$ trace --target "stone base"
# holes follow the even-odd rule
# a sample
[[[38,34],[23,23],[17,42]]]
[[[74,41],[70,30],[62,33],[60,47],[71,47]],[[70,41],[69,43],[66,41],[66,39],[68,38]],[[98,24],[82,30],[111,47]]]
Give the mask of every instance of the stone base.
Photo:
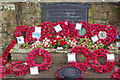
[[[70,49],[63,50],[65,49],[61,50],[49,49],[46,50],[51,54],[52,62],[53,63],[68,63],[67,57],[67,53],[69,53]],[[10,52],[11,54],[11,60],[16,61],[17,60],[22,61],[26,61],[26,60],[28,53],[32,50],[26,50],[26,53],[21,53],[19,52],[18,54],[17,50],[12,49]],[[77,62],[84,62],[85,57],[84,56],[79,54],[79,56],[78,54],[76,58]],[[38,62],[38,64],[43,62],[43,58],[40,57],[42,56],[38,57],[37,57],[34,59],[37,64]],[[114,50],[113,51],[111,50],[110,52],[115,54],[116,63],[117,61],[118,63],[118,59],[119,57],[117,53],[118,53],[118,52]],[[101,60],[98,61],[105,63],[106,62],[105,59],[103,60],[99,61]],[[25,52],[25,49],[24,50]]]

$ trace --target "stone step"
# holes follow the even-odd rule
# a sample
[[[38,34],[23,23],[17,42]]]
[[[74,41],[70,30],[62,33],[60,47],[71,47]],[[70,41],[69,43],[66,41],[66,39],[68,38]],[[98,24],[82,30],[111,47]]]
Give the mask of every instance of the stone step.
[[[70,49],[57,50],[55,49],[45,49],[51,54],[52,62],[53,63],[67,63],[68,62],[67,57],[67,53],[69,53]],[[28,49],[27,51],[27,49],[23,49],[23,51],[27,52],[25,53],[24,53],[20,51],[21,49],[16,50],[18,49],[12,49],[10,50],[11,56],[11,60],[15,60],[26,61],[26,60],[28,53],[32,50]],[[85,57],[83,56],[85,55],[79,55],[81,54],[77,55],[76,59],[77,59],[78,62],[84,62]],[[119,56],[118,55],[118,51],[116,50],[112,50],[110,51],[109,49],[109,53],[110,52],[115,54],[116,62],[118,61]],[[34,59],[36,63],[42,63],[43,62],[43,58],[40,56],[38,56]],[[104,63],[105,63],[106,60],[104,59],[99,60]]]
[[[48,70],[43,71],[39,72],[39,75],[35,76],[28,74],[21,76],[17,76],[8,74],[6,77],[5,79],[4,77],[4,80],[8,80],[9,77],[9,79],[12,78],[12,80],[16,79],[15,80],[18,78],[21,78],[26,80],[29,79],[41,79],[42,80],[42,78],[46,80],[47,78],[48,80],[50,79],[54,80],[52,79],[57,79],[56,74],[56,70],[60,67],[65,66],[63,65],[67,65],[69,64],[65,64],[55,63],[56,64],[51,64],[51,65]],[[86,80],[86,79],[89,80],[90,80],[91,77],[91,80],[93,80],[93,78],[98,78],[96,80],[99,78],[111,78],[111,74],[115,71],[113,70],[110,72],[105,74],[103,73],[99,73],[95,72],[92,68],[91,70],[88,70],[84,71],[84,72],[83,80],[85,79]]]

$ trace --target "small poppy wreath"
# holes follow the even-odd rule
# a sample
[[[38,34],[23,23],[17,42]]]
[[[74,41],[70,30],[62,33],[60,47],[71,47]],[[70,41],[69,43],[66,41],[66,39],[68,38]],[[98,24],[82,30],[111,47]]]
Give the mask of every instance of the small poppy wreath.
[[[101,41],[102,44],[106,45],[110,43],[111,41],[112,39],[113,41],[113,36],[112,38],[113,32],[111,32],[110,27],[108,27],[104,25],[97,25],[96,29],[93,30],[92,36],[98,35],[97,36],[99,40],[97,42]]]
[[[111,71],[115,65],[115,61],[114,60],[112,61],[107,61],[106,65],[102,65],[97,61],[98,59],[98,57],[102,56],[106,58],[107,60],[107,54],[112,54],[110,52],[104,49],[99,49],[94,51],[93,51],[91,56],[92,62],[91,61],[91,66],[96,72],[100,72],[107,73]]]
[[[27,57],[27,61],[26,61],[29,66],[31,67],[38,66],[38,69],[39,71],[48,69],[49,66],[50,68],[51,62],[51,56],[48,52],[48,51],[44,49],[36,48],[36,49],[31,51],[28,55]],[[35,64],[34,58],[37,56],[40,55],[44,58],[44,62],[40,64]]]
[[[12,63],[11,63],[8,68],[9,70],[9,72],[10,74],[19,75],[19,76],[22,75],[29,73],[30,67],[28,65],[22,64],[26,62],[24,61],[17,61]]]
[[[77,34],[77,37],[81,38],[85,38],[86,35],[89,39],[91,36],[91,25],[88,23],[83,21],[79,21],[78,23],[82,23],[82,27],[80,32],[80,30],[76,30]],[[81,33],[84,31],[86,33]],[[76,24],[75,25],[76,27]],[[83,31],[82,32],[82,30],[83,30]]]
[[[75,53],[76,57],[78,54],[83,54],[86,58],[84,62],[82,63],[76,62],[70,62],[71,65],[75,65],[75,63],[77,63],[78,67],[83,69],[84,70],[89,69],[87,68],[91,66],[90,65],[89,61],[90,63],[90,58],[91,52],[88,48],[81,46],[77,46],[73,48],[72,48],[69,53]]]
[[[27,35],[27,30],[31,28],[29,26],[21,25],[22,26],[18,26],[15,30],[15,36],[17,40],[17,37],[19,37],[23,35],[20,33],[25,32],[26,32],[26,37]],[[24,41],[27,42],[27,39],[25,37]]]
[[[81,68],[77,67],[77,65],[76,66],[73,66],[73,65],[66,65],[59,68],[58,68],[56,72],[56,75],[59,79],[64,79],[62,78],[58,75],[58,71],[60,69],[69,66],[78,68],[81,72],[82,73],[82,76],[79,77],[78,79],[75,80],[80,80],[84,76],[83,70]],[[77,63],[76,63],[77,64]]]
[[[120,78],[120,68],[117,68],[115,72],[111,74],[111,78],[114,80],[119,80]]]

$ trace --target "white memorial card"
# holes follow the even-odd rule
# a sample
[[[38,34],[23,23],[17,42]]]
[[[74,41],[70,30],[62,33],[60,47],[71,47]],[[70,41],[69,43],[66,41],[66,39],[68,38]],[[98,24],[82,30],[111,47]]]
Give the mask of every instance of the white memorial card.
[[[107,54],[107,61],[111,61],[115,60],[115,55],[113,54]]]
[[[82,23],[76,23],[76,28],[74,29],[78,30],[81,30],[82,26]]]
[[[39,74],[38,70],[38,66],[34,67],[31,67],[30,70],[30,75],[38,75]]]
[[[18,44],[24,44],[24,37],[22,35],[21,37],[17,37],[17,40]]]
[[[91,38],[94,43],[99,40],[96,34],[95,36],[91,37]]]
[[[35,27],[35,33],[37,33],[41,34],[41,27]]]
[[[22,63],[26,65],[27,65],[26,61],[25,63]]]
[[[116,45],[119,49],[120,45],[120,41],[118,42],[117,40]]]
[[[33,32],[32,35],[33,38],[38,38],[39,39],[41,35],[40,33]]]
[[[62,31],[62,29],[60,25],[56,25],[54,28],[57,33],[61,31]]]
[[[63,49],[63,47],[57,47],[57,50],[59,50]]]
[[[68,62],[76,62],[76,58],[75,53],[69,53],[67,54],[68,58]]]

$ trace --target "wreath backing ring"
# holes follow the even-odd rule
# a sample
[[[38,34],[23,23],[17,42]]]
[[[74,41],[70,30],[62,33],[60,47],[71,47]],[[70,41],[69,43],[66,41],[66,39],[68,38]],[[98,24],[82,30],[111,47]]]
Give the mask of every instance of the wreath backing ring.
[[[17,40],[17,37],[19,37],[23,35],[20,33],[25,32],[26,32],[26,37],[27,37],[27,30],[31,28],[28,26],[20,25],[22,26],[18,26],[15,30],[15,36]],[[25,37],[24,41],[27,42],[27,38],[26,39]]]
[[[96,27],[96,29],[94,29],[92,36],[93,36],[97,35],[99,40],[97,42],[101,41],[102,44],[106,45],[110,43],[111,41],[112,40],[113,40],[112,36],[113,34],[110,29],[110,27],[108,27],[105,25],[98,25],[100,26]],[[100,30],[102,32],[106,32],[107,33],[107,37],[105,39],[101,39],[99,38],[99,34]]]
[[[29,66],[31,67],[38,66],[38,69],[39,71],[48,69],[49,66],[50,68],[51,62],[51,56],[48,52],[48,51],[43,49],[37,48],[34,50],[33,50],[28,54],[27,59],[26,61]],[[40,64],[35,64],[34,58],[37,56],[40,55],[44,58],[44,62]]]
[[[90,59],[91,52],[88,48],[81,46],[77,46],[73,48],[70,50],[70,53],[75,53],[76,57],[78,54],[83,54],[86,58],[84,62],[83,63],[74,62],[70,62],[71,65],[75,66],[76,64],[77,63],[78,67],[83,69],[84,70],[88,69],[89,66],[90,68],[90,62],[89,64],[91,57]]]
[[[69,66],[77,68],[81,71],[82,75],[83,76],[81,76],[77,79],[75,80],[80,80],[84,75],[83,70],[80,68],[76,66],[70,65],[67,65],[63,66],[57,69],[56,74],[56,76],[60,79],[64,79],[62,78],[58,75],[58,70],[60,70],[62,68]]]
[[[24,61],[17,61],[12,63],[11,63],[8,68],[9,70],[10,75],[11,74],[18,75],[23,75],[29,73],[29,71],[30,67],[28,65],[22,64],[26,62]]]
[[[88,23],[83,21],[79,21],[78,23],[82,23],[82,28],[80,28],[86,30],[86,34],[85,32],[84,35],[80,35],[79,32],[81,31],[77,30],[76,29],[77,35],[77,37],[82,38],[84,38],[86,35],[89,39],[91,36],[91,25]],[[76,27],[76,24],[75,25]]]
[[[91,56],[92,62],[91,61],[91,66],[96,72],[100,72],[107,73],[111,71],[115,65],[115,61],[114,60],[112,61],[107,61],[106,65],[102,65],[97,61],[98,59],[98,57],[102,56],[106,58],[107,60],[107,54],[112,54],[110,52],[104,49],[99,49],[94,51],[93,51]]]

